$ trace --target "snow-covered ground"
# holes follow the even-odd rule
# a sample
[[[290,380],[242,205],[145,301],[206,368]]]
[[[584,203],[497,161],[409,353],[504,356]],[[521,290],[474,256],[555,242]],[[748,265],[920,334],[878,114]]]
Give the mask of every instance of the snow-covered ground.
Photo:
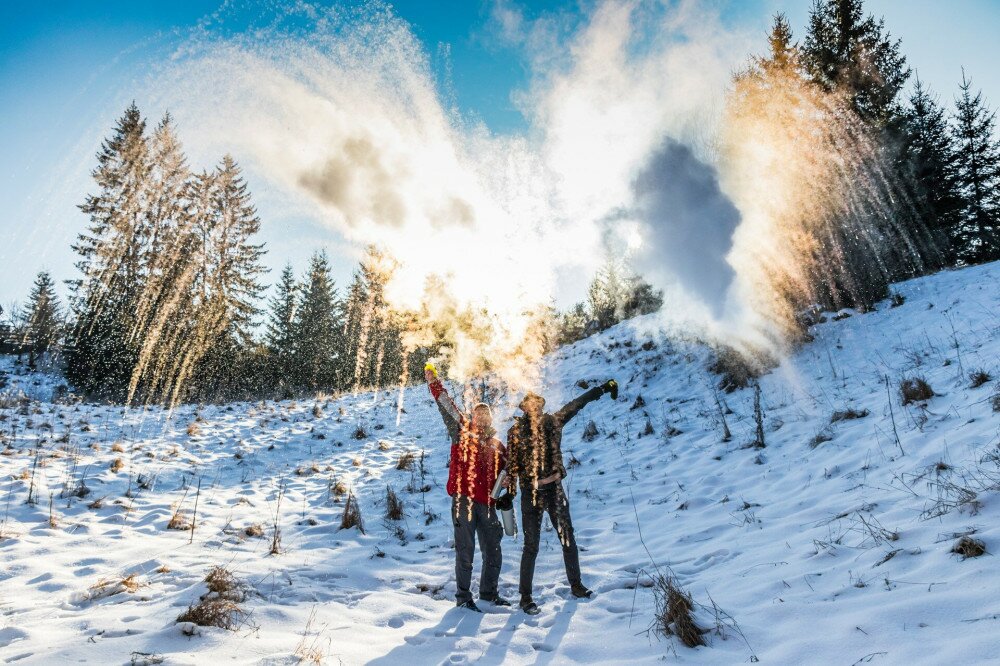
[[[704,349],[643,335],[631,322],[559,351],[547,361],[547,399],[553,408],[579,391],[576,382],[618,378],[623,394],[593,403],[567,427],[562,445],[571,470],[567,484],[587,584],[597,592],[591,601],[570,599],[556,534],[546,524],[536,575],[536,596],[544,612],[532,618],[485,604],[483,616],[454,608],[453,556],[446,491],[448,444],[438,413],[423,386],[406,389],[400,414],[395,392],[327,400],[182,408],[172,413],[22,401],[0,408],[0,437],[9,442],[0,459],[0,661],[24,663],[296,663],[311,652],[331,663],[359,664],[644,662],[731,663],[985,663],[1000,656],[1000,575],[991,553],[1000,551],[1000,497],[995,489],[1000,418],[990,405],[998,381],[970,389],[969,372],[981,368],[1000,375],[1000,264],[912,280],[897,287],[905,303],[815,326],[815,340],[760,381],[766,448],[754,449],[753,389],[723,395],[732,439],[725,443]],[[708,646],[691,649],[648,632],[655,606],[649,575],[668,566],[697,603],[719,608],[733,618],[705,636]],[[205,576],[213,566],[224,566],[247,584],[243,623],[234,631],[176,623],[176,617],[207,592]],[[501,592],[515,601],[521,540],[505,539]],[[902,377],[923,376],[938,395],[903,407],[897,394]],[[366,532],[339,529],[346,499],[335,491],[338,481],[357,496]],[[988,555],[965,559],[949,551],[964,532],[984,541]],[[387,484],[403,497],[407,517],[398,523],[384,519]],[[396,470],[401,454],[425,452],[426,493],[418,469]],[[197,503],[196,531],[166,529],[173,516],[190,523]],[[706,629],[716,626],[714,613],[699,606],[695,617]],[[850,408],[864,416],[831,422],[834,413]],[[581,436],[590,419],[600,432],[590,443]],[[270,554],[276,514],[281,552]],[[82,482],[89,491],[84,498],[65,496]],[[261,526],[264,536],[247,536],[250,526]],[[38,504],[24,503],[33,484]]]

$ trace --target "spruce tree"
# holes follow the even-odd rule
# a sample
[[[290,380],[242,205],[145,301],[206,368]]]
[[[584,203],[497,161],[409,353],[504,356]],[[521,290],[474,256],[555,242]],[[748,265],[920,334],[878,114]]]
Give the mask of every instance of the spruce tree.
[[[1000,257],[1000,146],[994,134],[995,112],[990,110],[983,100],[981,92],[972,93],[972,83],[963,73],[961,93],[956,99],[956,131],[958,179],[964,198],[957,240],[959,259],[966,263],[980,263]]]
[[[810,12],[808,32],[802,50],[803,61],[806,71],[813,81],[827,91],[837,91],[847,95],[853,108],[862,119],[877,126],[886,126],[898,112],[897,96],[911,73],[900,50],[900,40],[893,40],[885,28],[883,19],[864,14],[863,0],[815,0]]]
[[[73,246],[80,258],[76,265],[83,277],[70,283],[72,308],[75,320],[71,346],[67,355],[67,378],[80,391],[99,397],[121,401],[125,399],[138,355],[135,320],[144,284],[141,266],[143,251],[149,237],[145,216],[150,168],[149,146],[145,131],[145,122],[134,102],[118,121],[111,137],[103,143],[97,157],[98,165],[92,173],[98,192],[88,196],[80,208],[90,219],[89,226]]]
[[[270,302],[270,310],[266,327],[265,340],[270,368],[269,373],[275,386],[287,389],[294,384],[296,369],[294,365],[296,353],[295,345],[296,319],[299,302],[299,288],[291,263],[285,265],[275,293]]]
[[[37,352],[44,353],[52,351],[60,341],[62,334],[62,322],[59,303],[54,288],[54,283],[48,271],[41,271],[36,277],[30,296],[25,328],[23,334],[24,342]]]
[[[310,391],[336,389],[342,323],[340,317],[340,306],[328,258],[325,252],[317,252],[312,256],[304,282],[301,288],[301,302],[294,316],[294,335],[291,347],[294,351],[295,377],[300,387]]]
[[[904,166],[910,170],[908,174],[913,187],[913,198],[922,222],[933,234],[941,255],[942,263],[949,264],[954,261],[952,239],[958,229],[963,201],[958,179],[956,146],[945,112],[918,77],[903,114],[901,153]]]

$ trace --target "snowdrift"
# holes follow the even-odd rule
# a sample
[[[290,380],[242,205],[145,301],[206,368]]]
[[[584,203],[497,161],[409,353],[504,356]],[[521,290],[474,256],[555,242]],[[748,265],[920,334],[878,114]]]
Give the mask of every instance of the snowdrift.
[[[445,484],[448,449],[446,434],[425,387],[305,401],[137,411],[39,401],[47,392],[21,397],[16,381],[0,396],[0,533],[0,661],[23,663],[293,663],[313,661],[388,664],[462,663],[743,663],[978,663],[1000,656],[1000,579],[992,554],[1000,550],[1000,415],[994,411],[1000,372],[1000,265],[992,264],[897,284],[898,298],[867,314],[843,313],[813,327],[814,340],[759,382],[764,448],[758,447],[753,387],[720,394],[704,347],[642,334],[645,321],[632,321],[559,351],[546,360],[546,398],[553,409],[590,382],[615,377],[623,387],[617,403],[606,397],[586,408],[564,431],[568,489],[590,601],[570,598],[556,534],[545,524],[535,581],[542,614],[533,618],[485,604],[483,616],[454,608],[454,564]],[[706,646],[691,649],[655,630],[655,575],[670,575],[691,597]],[[515,600],[521,540],[505,538],[501,593]],[[224,615],[229,629],[176,621],[207,602]],[[920,378],[931,389],[904,404],[901,381]],[[387,486],[403,501],[403,519],[387,519]],[[359,509],[362,524],[343,528],[347,502]]]

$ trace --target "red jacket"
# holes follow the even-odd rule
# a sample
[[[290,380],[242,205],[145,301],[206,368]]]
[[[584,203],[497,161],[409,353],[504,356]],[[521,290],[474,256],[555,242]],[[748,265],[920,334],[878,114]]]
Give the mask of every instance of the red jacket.
[[[492,506],[494,502],[490,495],[499,473],[506,464],[506,452],[502,443],[492,433],[477,433],[468,418],[460,412],[440,381],[436,380],[428,385],[438,406],[452,441],[450,456],[447,491],[450,496],[458,495],[471,498],[478,503]]]

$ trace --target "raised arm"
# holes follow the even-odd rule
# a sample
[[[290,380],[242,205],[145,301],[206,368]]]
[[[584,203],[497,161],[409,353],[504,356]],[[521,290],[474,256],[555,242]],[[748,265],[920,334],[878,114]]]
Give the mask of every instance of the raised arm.
[[[613,400],[617,398],[617,385],[614,380],[610,380],[602,385],[593,387],[565,405],[553,415],[556,426],[561,428],[589,403],[599,398],[605,393],[610,392]]]
[[[450,438],[454,443],[458,440],[462,426],[464,422],[464,418],[445,388],[437,376],[433,366],[428,364],[425,374],[429,389],[437,405],[447,429]]]

